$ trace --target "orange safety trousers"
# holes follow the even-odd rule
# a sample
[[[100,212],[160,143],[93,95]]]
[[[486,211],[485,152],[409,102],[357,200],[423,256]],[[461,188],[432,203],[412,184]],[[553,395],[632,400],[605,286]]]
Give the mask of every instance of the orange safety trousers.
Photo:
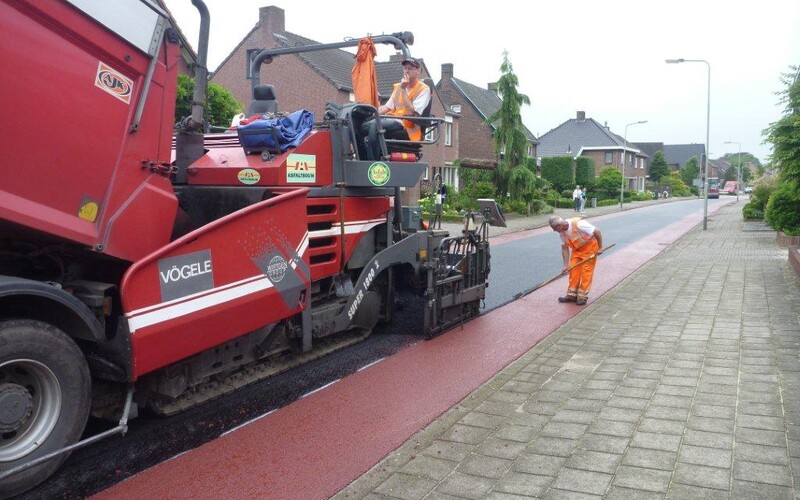
[[[569,271],[569,282],[567,292],[567,297],[587,298],[590,290],[597,258],[593,258],[580,265],[578,265]],[[583,245],[579,249],[572,248],[569,266],[573,266],[597,253],[599,247],[596,240],[592,239],[591,241]]]

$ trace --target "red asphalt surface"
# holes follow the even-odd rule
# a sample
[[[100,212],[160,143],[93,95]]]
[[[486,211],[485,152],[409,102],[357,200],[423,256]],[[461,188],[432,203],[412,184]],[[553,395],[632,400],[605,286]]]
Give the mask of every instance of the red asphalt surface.
[[[559,304],[556,300],[566,286],[566,278],[562,278],[521,299],[483,315],[430,341],[419,342],[377,363],[201,446],[151,468],[96,495],[96,499],[187,498],[227,498],[323,499],[331,496],[367,471],[387,455],[579,312],[581,308],[572,304]],[[702,213],[697,212],[602,258],[597,267],[590,301],[602,295],[701,221]],[[493,238],[493,245],[534,235],[541,229]],[[591,219],[601,225],[601,220],[620,215],[612,214]]]

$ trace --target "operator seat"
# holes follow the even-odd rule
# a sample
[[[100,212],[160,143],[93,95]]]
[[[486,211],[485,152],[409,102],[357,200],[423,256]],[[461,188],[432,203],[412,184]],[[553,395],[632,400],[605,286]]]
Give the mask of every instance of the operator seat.
[[[273,85],[266,84],[262,85],[259,85],[253,88],[253,99],[248,108],[246,114],[247,117],[257,114],[264,114],[269,113],[275,116],[278,112],[278,106]]]

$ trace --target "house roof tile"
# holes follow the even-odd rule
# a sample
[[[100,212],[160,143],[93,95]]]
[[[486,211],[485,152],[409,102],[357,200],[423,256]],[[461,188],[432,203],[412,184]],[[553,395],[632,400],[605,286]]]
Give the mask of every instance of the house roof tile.
[[[566,121],[557,127],[544,134],[539,138],[540,142],[537,152],[538,156],[545,157],[572,155],[577,155],[586,149],[621,149],[624,142],[623,138],[612,132],[606,127],[601,125],[595,120],[591,118],[581,120],[571,119]],[[641,152],[633,143],[628,142],[626,147]]]

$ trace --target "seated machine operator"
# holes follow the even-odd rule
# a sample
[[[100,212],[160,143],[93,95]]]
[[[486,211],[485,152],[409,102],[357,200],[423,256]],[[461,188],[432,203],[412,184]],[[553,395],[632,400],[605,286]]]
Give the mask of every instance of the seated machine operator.
[[[402,81],[394,85],[393,93],[387,103],[379,107],[377,112],[381,115],[400,116],[421,116],[431,99],[431,90],[426,84],[419,80],[420,64],[416,59],[409,58],[402,61],[403,75]],[[422,140],[422,131],[420,126],[413,121],[387,118],[383,118],[381,122],[387,138],[393,138],[417,141]],[[361,137],[367,136],[367,149],[359,139],[359,158],[364,159],[379,159],[381,155],[380,141],[375,120],[368,120],[361,125]]]

